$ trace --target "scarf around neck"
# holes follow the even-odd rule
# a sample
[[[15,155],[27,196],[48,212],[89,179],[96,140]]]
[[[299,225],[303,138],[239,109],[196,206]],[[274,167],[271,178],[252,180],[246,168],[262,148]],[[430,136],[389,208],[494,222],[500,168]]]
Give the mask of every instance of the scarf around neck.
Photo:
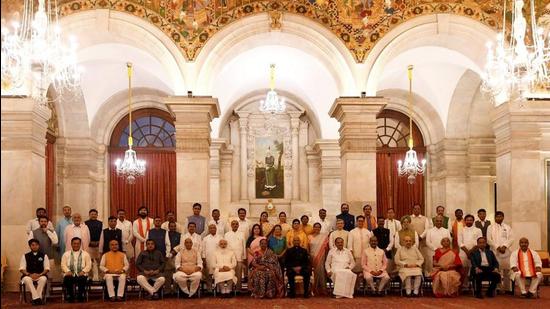
[[[72,249],[70,259],[71,259],[69,267],[70,271],[75,275],[78,275],[82,270],[82,251],[77,251],[79,252],[77,264],[75,269],[74,252]]]

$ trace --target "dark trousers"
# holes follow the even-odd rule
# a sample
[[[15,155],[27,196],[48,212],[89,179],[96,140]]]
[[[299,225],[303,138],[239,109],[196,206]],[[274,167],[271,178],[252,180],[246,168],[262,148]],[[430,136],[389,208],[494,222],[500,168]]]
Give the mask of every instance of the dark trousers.
[[[289,296],[291,297],[295,297],[296,293],[296,289],[295,276],[299,275],[303,277],[304,291],[304,296],[308,296],[309,294],[311,271],[307,269],[302,268],[300,272],[296,273],[293,268],[288,268],[287,271],[288,283],[289,281],[290,289]]]
[[[494,272],[493,270],[486,267],[480,267],[483,272],[474,274],[475,286],[475,291],[476,295],[481,295],[482,289],[482,281],[490,281],[490,285],[486,295],[494,295],[497,285],[500,281],[501,278],[499,273]]]
[[[75,295],[74,294],[75,290],[77,290],[77,296],[79,300],[84,300],[84,296],[88,278],[87,276],[65,276],[63,280],[63,285],[65,288],[67,295],[68,300],[74,299]]]

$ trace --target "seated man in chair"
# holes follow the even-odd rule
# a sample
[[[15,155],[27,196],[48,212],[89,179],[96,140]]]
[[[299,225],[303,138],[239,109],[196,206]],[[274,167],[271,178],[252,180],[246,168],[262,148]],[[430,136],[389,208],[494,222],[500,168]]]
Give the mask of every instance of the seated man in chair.
[[[424,259],[421,253],[417,247],[413,246],[413,239],[409,236],[403,237],[404,245],[397,250],[395,257],[395,262],[398,268],[399,276],[401,280],[405,284],[406,296],[409,297],[413,296],[415,297],[419,296],[420,288],[422,280],[422,266],[424,262]],[[411,283],[414,279],[413,287],[411,289]]]
[[[327,274],[331,279],[334,284],[333,294],[338,298],[346,297],[347,298],[353,298],[354,289],[357,276],[352,270],[356,264],[350,249],[344,248],[344,239],[338,236],[335,240],[335,248],[331,249],[328,254],[325,263],[325,267]]]
[[[514,251],[510,257],[510,266],[513,272],[511,276],[513,281],[520,287],[522,297],[530,298],[536,295],[539,283],[543,280],[542,267],[542,262],[540,257],[537,252],[529,248],[529,240],[524,237],[519,240],[520,249]],[[527,278],[531,279],[529,290],[527,292],[525,287]]]
[[[156,250],[156,245],[154,240],[148,239],[146,242],[146,250],[141,252],[136,261],[136,267],[138,271],[137,283],[150,294],[150,299],[157,300],[161,298],[158,292],[163,286],[165,282],[164,274],[165,262],[165,253]],[[151,280],[155,283],[153,285],[149,284]]]
[[[482,281],[486,280],[490,281],[490,285],[486,295],[489,297],[494,297],[497,285],[500,281],[499,264],[494,254],[487,245],[487,240],[484,236],[477,239],[477,249],[471,253],[470,257],[471,261],[471,273],[475,281],[475,296],[478,298],[483,298],[482,293]]]
[[[184,248],[176,255],[175,262],[176,272],[173,276],[174,281],[178,284],[179,288],[190,297],[195,294],[199,287],[202,275],[203,263],[200,252],[193,248],[193,242],[192,238],[186,238],[184,241]],[[188,281],[190,281],[190,286],[188,286]]]
[[[104,274],[104,278],[106,285],[108,294],[110,301],[121,301],[124,294],[126,282],[126,274],[129,268],[129,263],[125,253],[119,251],[120,246],[118,241],[116,239],[112,239],[109,243],[110,250],[102,256],[100,264],[100,269]],[[115,297],[114,282],[114,278],[118,278],[118,289]]]
[[[387,259],[386,254],[383,249],[378,248],[378,240],[376,236],[372,236],[369,240],[370,247],[363,250],[361,263],[363,271],[363,275],[367,283],[368,287],[370,287],[373,293],[382,297],[385,286],[389,282],[390,278],[386,270],[387,268]],[[380,282],[378,286],[378,291],[376,291],[374,283],[374,278],[379,278]]]
[[[84,302],[84,297],[89,273],[92,267],[92,262],[89,254],[81,248],[81,239],[77,237],[73,237],[71,240],[71,249],[63,254],[61,261],[61,267],[63,274],[63,285],[65,288],[67,295],[67,302],[74,302],[76,297],[74,296],[75,286],[79,289],[77,295],[78,302]]]
[[[290,286],[290,290],[289,297],[294,299],[296,291],[296,282],[295,277],[298,275],[303,277],[304,298],[309,298],[310,279],[311,275],[311,269],[310,258],[307,250],[299,246],[301,241],[299,237],[294,237],[293,242],[293,247],[287,249],[284,256],[285,266],[287,273],[288,281]]]
[[[30,239],[28,242],[31,251],[22,256],[19,269],[22,275],[22,283],[25,284],[27,290],[31,292],[33,305],[42,305],[42,294],[47,282],[47,273],[49,272],[50,268],[48,256],[41,252],[39,242],[37,239]],[[37,286],[35,289],[33,282],[37,282]]]

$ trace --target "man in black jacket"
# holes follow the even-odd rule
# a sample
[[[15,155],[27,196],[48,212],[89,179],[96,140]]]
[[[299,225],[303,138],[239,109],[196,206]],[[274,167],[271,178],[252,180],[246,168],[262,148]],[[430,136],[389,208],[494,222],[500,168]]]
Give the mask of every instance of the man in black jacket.
[[[119,246],[118,251],[123,252],[122,239],[122,230],[116,227],[117,223],[117,217],[111,215],[108,219],[108,228],[104,229],[101,234],[99,242],[99,251],[100,255],[101,255],[110,251],[109,245],[111,240],[117,240]]]
[[[300,247],[300,238],[296,237],[293,240],[293,247],[288,249],[285,253],[285,257],[284,259],[287,272],[288,281],[290,286],[289,298],[295,298],[296,293],[295,275],[299,275],[303,277],[304,291],[304,297],[307,298],[309,297],[309,289],[311,273],[311,269],[309,255],[306,249]]]
[[[348,232],[355,228],[355,217],[351,214],[349,212],[349,206],[347,203],[343,203],[342,205],[341,203],[341,214],[337,215],[336,218],[338,219],[342,219],[344,222],[344,230],[348,231]]]
[[[377,228],[373,229],[372,232],[376,237],[378,241],[378,242],[377,246],[385,252],[386,258],[390,259],[392,258],[392,254],[391,249],[387,250],[390,243],[390,230],[386,228],[384,228],[385,219],[382,217],[378,217],[377,220]]]
[[[481,291],[482,285],[482,281],[490,281],[490,285],[486,295],[489,297],[494,297],[497,284],[500,282],[501,278],[499,272],[499,264],[493,252],[487,247],[487,241],[485,237],[481,237],[477,239],[477,249],[473,251],[470,257],[471,261],[471,272],[475,282],[475,294],[477,298],[483,298]]]
[[[31,292],[33,305],[42,305],[42,294],[47,282],[47,273],[49,272],[50,268],[48,256],[41,252],[39,242],[37,239],[30,239],[28,242],[31,251],[22,256],[19,269],[22,275],[22,281],[25,285],[27,290]],[[36,288],[34,287],[33,282],[37,282],[38,283]]]

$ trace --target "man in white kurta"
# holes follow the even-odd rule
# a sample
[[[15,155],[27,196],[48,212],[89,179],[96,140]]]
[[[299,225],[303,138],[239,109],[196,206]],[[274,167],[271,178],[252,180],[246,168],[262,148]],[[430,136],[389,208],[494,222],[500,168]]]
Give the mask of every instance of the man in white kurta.
[[[527,238],[520,238],[519,243],[520,248],[511,253],[510,260],[510,265],[512,272],[511,276],[514,281],[520,288],[522,296],[529,298],[536,295],[539,283],[543,280],[542,267],[542,262],[540,257],[537,252],[529,248],[529,242]],[[531,279],[529,290],[526,290],[526,279]]]
[[[402,227],[400,221],[396,219],[395,218],[395,212],[393,208],[389,208],[387,212],[387,219],[384,220],[384,228],[386,228],[390,230],[390,243],[392,243],[392,245],[396,234],[400,231]],[[392,248],[388,248],[393,250],[393,245]]]
[[[475,218],[471,215],[467,215],[464,219],[465,225],[462,229],[458,236],[458,245],[460,249],[459,254],[464,270],[464,274],[470,274],[471,262],[469,258],[471,251],[475,250],[477,243],[478,238],[482,237],[482,230],[474,226]],[[468,276],[464,276],[463,284],[463,288],[468,288]]]
[[[126,219],[124,210],[120,209],[117,213],[117,218],[118,216],[116,227],[122,231],[122,236],[123,250],[127,257],[129,261],[134,257],[134,247],[132,241],[134,237],[133,235],[132,222]]]
[[[195,294],[199,287],[202,274],[203,262],[199,251],[193,248],[193,242],[191,238],[185,238],[182,248],[176,256],[175,261],[176,272],[173,276],[174,281],[178,284],[179,288],[186,294],[191,297]]]
[[[342,238],[344,242],[344,247],[347,247],[349,231],[344,230],[345,222],[341,219],[337,219],[336,224],[336,229],[330,233],[329,238],[329,248],[332,249],[336,248],[335,243],[336,238]]]
[[[411,296],[411,290],[416,297],[419,295],[419,291],[422,280],[422,265],[424,262],[423,256],[417,247],[412,245],[412,238],[409,236],[404,236],[404,245],[397,250],[394,260],[398,268],[399,276],[402,282],[404,283],[407,296]],[[414,278],[414,284],[410,283]]]
[[[365,226],[365,217],[361,215],[356,217],[356,227],[349,232],[348,237],[347,248],[351,250],[355,261],[355,266],[353,270],[356,273],[362,273],[361,261],[362,255],[364,250],[369,247],[369,242],[372,232],[368,230]]]
[[[73,213],[73,224],[66,227],[64,234],[66,252],[69,252],[71,249],[71,241],[75,236],[81,239],[81,249],[87,252],[90,242],[90,234],[89,229],[82,221],[82,216],[78,213]]]
[[[443,238],[447,238],[451,239],[451,235],[449,230],[443,227],[443,217],[439,215],[433,219],[435,226],[429,229],[426,234],[426,244],[428,248],[427,255],[426,259],[433,261],[433,257],[436,249],[441,248],[441,241]],[[427,269],[431,274],[432,268],[432,264]]]
[[[339,237],[335,239],[335,244],[336,248],[330,250],[325,261],[325,267],[327,274],[331,279],[334,285],[333,294],[338,298],[346,297],[347,298],[353,298],[353,297],[357,275],[351,271],[355,265],[355,261],[350,250],[344,247],[344,242],[342,238]]]
[[[214,283],[216,287],[222,295],[227,295],[232,291],[233,285],[237,282],[237,278],[235,276],[235,268],[237,264],[236,258],[234,252],[227,248],[228,243],[225,239],[221,239],[218,244],[218,248],[215,253],[215,263],[213,275],[214,279]]]
[[[187,226],[187,228],[188,232],[182,235],[181,235],[179,248],[183,248],[184,247],[184,243],[187,238],[191,238],[192,240],[192,247],[199,252],[199,255],[202,251],[202,238],[200,234],[196,233],[196,224],[193,222],[189,222]]]
[[[208,225],[212,224],[216,225],[216,234],[222,237],[223,238],[225,234],[229,227],[227,226],[226,222],[227,221],[220,218],[220,212],[218,209],[214,209],[213,211],[212,209],[212,216],[211,220],[208,221]],[[207,230],[205,234],[209,233],[207,232]]]
[[[235,254],[236,260],[235,274],[237,279],[236,286],[237,291],[240,291],[242,287],[242,281],[243,269],[245,262],[247,258],[246,253],[246,240],[242,232],[238,231],[239,225],[238,220],[231,220],[231,231],[225,232],[225,239],[228,243],[228,249],[232,251]]]
[[[173,222],[176,224],[176,231],[182,234],[186,231],[184,227],[180,223],[176,222],[176,217],[174,212],[173,211],[170,211],[166,212],[166,221],[161,224],[161,228],[167,231],[169,231],[169,225],[172,221]]]
[[[133,222],[133,235],[136,239],[135,246],[135,256],[138,257],[140,253],[146,249],[145,247],[146,241],[146,236],[149,230],[154,226],[154,222],[153,218],[148,217],[148,209],[143,206],[138,209],[138,213],[139,217]]]
[[[423,269],[425,274],[428,275],[431,271],[433,266],[433,262],[430,255],[430,249],[426,243],[426,236],[427,232],[432,226],[432,220],[421,214],[421,205],[417,204],[413,206],[412,216],[410,216],[411,220],[410,226],[418,233],[419,239],[418,248],[422,254],[425,260]]]
[[[504,213],[498,210],[495,214],[495,224],[489,225],[487,233],[487,241],[499,264],[499,270],[501,275],[504,292],[510,293],[511,289],[510,273],[510,265],[511,247],[514,241],[513,234],[511,227],[503,222],[504,218]]]
[[[246,240],[250,235],[251,225],[249,221],[246,217],[247,211],[243,208],[239,208],[238,213],[238,215],[239,231],[242,232]]]
[[[382,290],[383,292],[385,285],[389,282],[390,278],[386,270],[387,268],[387,258],[385,253],[383,249],[378,248],[378,241],[376,236],[372,236],[369,241],[369,247],[363,250],[361,262],[364,277],[368,285],[371,289],[373,293],[376,293],[376,289],[374,283],[374,278],[381,278],[380,282],[378,286],[378,294],[383,295]]]
[[[201,251],[201,255],[205,265],[203,268],[203,273],[205,277],[206,285],[208,292],[212,291],[212,280],[211,275],[213,275],[215,267],[216,259],[215,253],[218,247],[220,240],[224,238],[216,233],[216,225],[211,223],[208,227],[209,234],[204,237],[202,241]]]
[[[312,224],[318,223],[321,225],[321,229],[320,233],[323,234],[329,234],[333,229],[333,222],[330,220],[326,218],[328,212],[324,209],[320,209],[318,213],[318,218],[313,218],[312,222],[314,223]],[[287,234],[282,234],[285,235]]]

